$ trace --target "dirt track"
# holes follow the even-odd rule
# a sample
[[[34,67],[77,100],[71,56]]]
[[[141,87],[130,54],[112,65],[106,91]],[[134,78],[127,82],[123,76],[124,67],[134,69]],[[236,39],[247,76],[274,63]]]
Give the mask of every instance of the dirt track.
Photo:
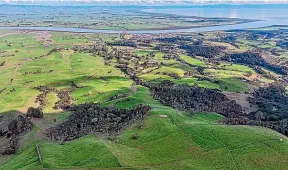
[[[19,34],[17,33],[6,33],[4,34],[0,34],[0,38],[3,37],[15,34]]]

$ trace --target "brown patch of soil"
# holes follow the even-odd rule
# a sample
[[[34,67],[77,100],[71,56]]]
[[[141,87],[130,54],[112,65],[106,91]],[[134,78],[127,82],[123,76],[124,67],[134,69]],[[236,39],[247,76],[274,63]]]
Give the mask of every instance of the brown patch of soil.
[[[248,100],[248,98],[252,96],[251,94],[230,92],[224,92],[225,95],[231,100],[235,100],[237,104],[241,105],[241,106],[246,113],[250,113],[251,112],[256,111],[258,110],[257,106],[253,105],[250,104]]]

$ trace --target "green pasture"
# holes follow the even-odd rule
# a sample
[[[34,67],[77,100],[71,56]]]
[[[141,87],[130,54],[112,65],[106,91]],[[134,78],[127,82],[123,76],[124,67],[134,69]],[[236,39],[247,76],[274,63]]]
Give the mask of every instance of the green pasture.
[[[149,115],[145,118],[143,128],[139,128],[141,122],[136,122],[122,133],[118,138],[119,142],[102,139],[92,135],[66,143],[62,145],[44,141],[39,144],[45,168],[54,169],[99,169],[103,168],[114,169],[128,168],[133,169],[237,169],[243,170],[250,169],[273,169],[277,170],[286,169],[288,152],[287,148],[288,144],[288,138],[269,129],[260,127],[236,126],[223,125],[217,122],[223,117],[214,113],[200,113],[192,115],[189,113],[178,111],[169,107],[164,106],[150,97],[149,92],[146,88],[139,87],[137,92],[128,97],[131,102],[127,105],[126,99],[119,99],[115,104],[120,107],[130,107],[139,103],[144,103],[148,104],[153,108]],[[35,145],[30,145],[2,165],[2,169],[36,169],[40,166],[36,155]],[[130,138],[135,132],[140,136],[136,139]]]
[[[24,170],[42,169],[36,151],[36,144],[39,145],[44,167],[50,170],[67,169],[71,170],[98,169],[161,169],[165,170],[184,169],[206,170],[217,169],[222,170],[226,169],[235,170],[281,170],[287,169],[288,159],[288,138],[272,130],[263,127],[245,126],[239,125],[235,126],[218,123],[224,117],[216,113],[190,113],[174,109],[163,105],[152,97],[149,90],[145,87],[137,85],[137,90],[133,92],[131,88],[133,81],[126,75],[112,65],[105,65],[104,58],[86,53],[75,52],[69,48],[73,45],[82,45],[92,43],[93,40],[112,41],[119,38],[118,36],[98,35],[85,35],[66,33],[52,33],[53,46],[45,47],[41,42],[36,40],[37,35],[30,33],[28,34],[14,34],[0,38],[0,46],[1,52],[0,62],[6,61],[5,65],[0,68],[0,90],[5,89],[0,95],[0,112],[4,114],[14,109],[25,113],[28,107],[37,106],[35,99],[41,93],[33,88],[42,85],[54,87],[60,90],[70,90],[75,104],[91,102],[100,102],[102,106],[114,106],[120,108],[130,108],[140,104],[149,105],[152,109],[143,121],[136,121],[120,133],[116,140],[110,140],[100,135],[90,135],[71,141],[63,143],[52,142],[39,137],[40,132],[46,128],[65,120],[70,113],[53,110],[54,103],[59,100],[55,93],[49,93],[46,98],[47,104],[44,110],[45,118],[34,122],[34,127],[32,131],[24,135],[20,150],[10,158],[0,159],[0,169],[7,170],[15,169]],[[180,55],[181,59],[192,65],[204,67],[204,76],[211,77],[212,81],[200,80],[195,77],[184,77],[186,71],[195,71],[196,67],[189,66],[174,60],[163,60],[164,53],[156,51],[154,60],[165,63],[158,68],[149,73],[138,75],[144,80],[155,83],[159,83],[164,80],[170,80],[177,84],[186,84],[225,91],[238,92],[243,92],[247,90],[247,83],[239,78],[245,78],[248,74],[256,74],[252,68],[242,65],[222,63],[214,65],[198,57],[193,58],[185,55]],[[144,56],[154,51],[150,49],[140,50],[135,49],[134,53],[140,56]],[[53,52],[48,55],[49,51],[58,46],[66,47],[58,52]],[[109,99],[119,93],[126,94],[125,97],[113,100]],[[172,73],[179,75],[182,79],[177,79],[163,74]],[[72,80],[80,88],[72,89]],[[134,133],[139,134],[136,140],[131,138]]]

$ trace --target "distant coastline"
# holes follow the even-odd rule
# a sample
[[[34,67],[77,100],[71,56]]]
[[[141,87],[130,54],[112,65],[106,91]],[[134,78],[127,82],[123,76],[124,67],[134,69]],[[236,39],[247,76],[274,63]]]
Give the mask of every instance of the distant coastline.
[[[279,4],[271,5],[232,5],[227,4],[209,5],[202,5],[204,4],[196,6],[189,5],[184,7],[183,5],[152,6],[144,6],[140,8],[136,6],[133,6],[129,9],[124,6],[118,6],[122,11],[126,11],[128,16],[134,13],[139,15],[155,17],[164,17],[181,20],[190,19],[209,21],[206,25],[204,24],[177,25],[165,26],[160,25],[156,27],[141,27],[141,24],[137,27],[124,27],[120,25],[114,25],[103,29],[100,27],[91,27],[91,24],[89,25],[57,25],[57,23],[54,25],[40,24],[36,22],[29,25],[24,25],[18,24],[18,26],[13,23],[10,25],[5,25],[5,23],[0,23],[0,29],[36,30],[41,31],[75,32],[82,33],[121,33],[125,32],[135,34],[148,33],[146,34],[161,33],[168,33],[191,32],[219,31],[256,28],[282,24],[285,19],[280,18],[265,20],[267,19],[257,18],[254,13],[248,14],[246,15],[251,16],[256,18],[252,19],[235,15],[235,17],[228,16],[229,10],[227,15],[219,17],[216,15],[220,11],[226,11],[226,9],[235,9],[241,14],[246,12],[245,10],[249,9],[254,10],[254,8],[266,7],[277,9],[277,13],[279,5],[285,9],[280,9],[280,12],[284,11],[288,9],[288,5],[283,5]],[[202,7],[211,13],[204,13],[204,16],[196,11]],[[195,12],[190,14],[184,15],[180,14],[185,10]],[[93,6],[82,7],[85,8],[94,9]],[[167,12],[166,9],[172,9]],[[81,5],[78,9],[82,9]],[[276,21],[281,19],[281,22]],[[284,17],[288,15],[285,13]],[[114,6],[113,8],[119,8]],[[76,10],[79,7],[75,7]],[[96,6],[95,9],[99,9]],[[284,23],[282,26],[287,24]],[[176,12],[179,11],[179,14]],[[215,23],[212,21],[215,20]]]

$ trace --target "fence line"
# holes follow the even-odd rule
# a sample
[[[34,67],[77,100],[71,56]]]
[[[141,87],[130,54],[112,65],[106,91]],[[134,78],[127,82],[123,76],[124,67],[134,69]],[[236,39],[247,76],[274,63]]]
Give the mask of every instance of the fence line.
[[[36,144],[36,148],[39,161],[42,167],[43,170],[44,168],[43,161],[41,156],[40,149],[38,144]]]

